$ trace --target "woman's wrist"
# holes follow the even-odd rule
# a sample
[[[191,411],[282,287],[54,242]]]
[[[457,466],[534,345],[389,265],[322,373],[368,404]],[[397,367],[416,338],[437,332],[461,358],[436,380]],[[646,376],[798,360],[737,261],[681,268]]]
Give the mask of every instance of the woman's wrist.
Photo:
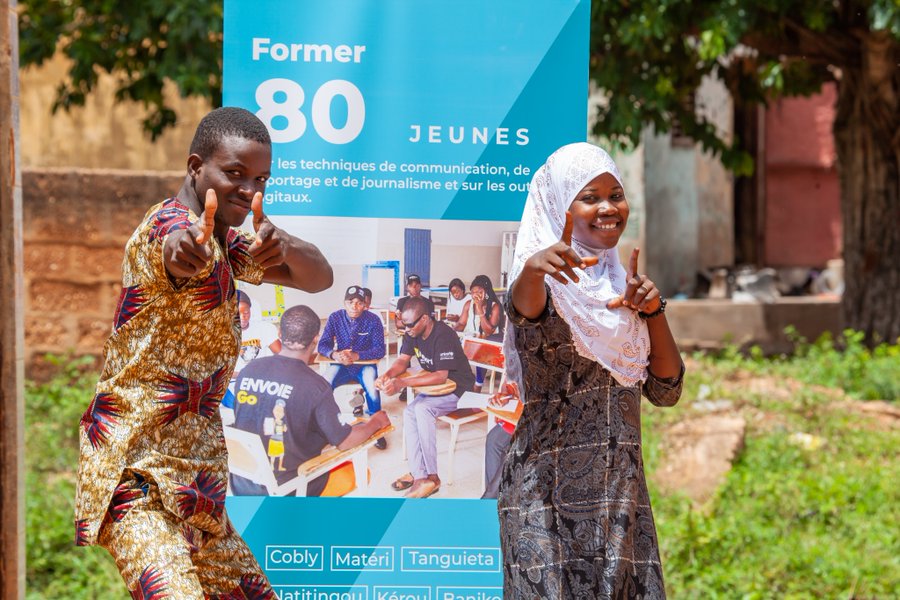
[[[655,310],[648,312],[638,312],[639,317],[644,320],[652,319],[661,315],[665,312],[667,302],[665,298],[660,295],[659,298],[659,302],[657,307]]]

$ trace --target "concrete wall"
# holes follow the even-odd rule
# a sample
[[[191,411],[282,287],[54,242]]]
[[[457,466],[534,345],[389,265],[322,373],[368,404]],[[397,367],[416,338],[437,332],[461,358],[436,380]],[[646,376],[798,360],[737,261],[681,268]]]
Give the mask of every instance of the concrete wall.
[[[674,336],[683,352],[695,349],[716,349],[730,343],[744,348],[757,344],[766,354],[788,353],[793,349],[793,343],[784,333],[785,327],[793,326],[799,335],[811,341],[819,338],[826,331],[836,337],[841,333],[840,300],[811,297],[783,297],[771,304],[733,302],[729,300],[713,300],[709,299],[674,301],[669,303],[666,314]]]
[[[644,251],[646,259],[646,272],[665,296],[681,291],[690,292],[693,288],[696,273],[699,263],[699,219],[698,196],[694,182],[695,150],[691,148],[673,147],[669,134],[657,135],[649,131],[644,134],[645,162],[646,217],[646,241]]]
[[[697,272],[711,267],[733,265],[734,255],[733,179],[716,158],[702,151],[698,144],[684,145],[673,143],[671,134],[657,134],[648,129],[643,135],[646,207],[645,244],[647,272],[664,294],[671,295],[677,292],[691,293],[695,286]],[[716,125],[722,136],[729,140],[733,127],[732,104],[724,85],[708,77],[697,91],[696,110]]]
[[[773,103],[765,114],[765,149],[766,153],[765,178],[765,228],[764,261],[769,267],[823,267],[828,260],[840,257],[842,251],[840,193],[832,128],[835,112],[836,90],[834,84],[825,84],[821,93],[807,98],[789,98]]]
[[[697,194],[698,220],[698,262],[701,269],[719,266],[733,265],[735,258],[734,245],[734,196],[733,177],[729,171],[723,167],[719,159],[695,147],[695,161],[694,177]],[[697,93],[697,112],[715,125],[720,136],[728,143],[732,143],[734,111],[733,103],[725,86],[717,79],[705,76]]]

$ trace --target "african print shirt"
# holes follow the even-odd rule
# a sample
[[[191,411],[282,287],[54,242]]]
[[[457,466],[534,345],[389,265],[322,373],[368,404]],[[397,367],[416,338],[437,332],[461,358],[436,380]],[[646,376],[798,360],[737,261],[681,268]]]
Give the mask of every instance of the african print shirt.
[[[170,233],[188,227],[199,218],[174,198],[152,207],[127,243],[123,265],[123,287],[114,319],[113,331],[104,348],[105,363],[94,397],[80,422],[80,458],[75,507],[76,544],[94,544],[104,519],[120,520],[141,489],[116,490],[124,474],[155,484],[166,509],[189,524],[214,535],[222,535],[227,527],[224,512],[227,470],[227,457],[218,406],[226,389],[242,341],[234,279],[259,284],[264,272],[247,253],[253,237],[237,230],[229,230],[224,247],[214,236],[208,243],[213,255],[204,271],[188,279],[170,278],[163,263],[163,244]]]

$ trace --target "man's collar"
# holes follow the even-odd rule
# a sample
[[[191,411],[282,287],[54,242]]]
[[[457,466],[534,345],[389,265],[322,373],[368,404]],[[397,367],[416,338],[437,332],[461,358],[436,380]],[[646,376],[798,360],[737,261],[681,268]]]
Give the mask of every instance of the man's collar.
[[[421,339],[425,340],[432,334],[435,326],[436,326],[436,322],[430,317],[428,317],[428,323],[423,330],[422,334]]]

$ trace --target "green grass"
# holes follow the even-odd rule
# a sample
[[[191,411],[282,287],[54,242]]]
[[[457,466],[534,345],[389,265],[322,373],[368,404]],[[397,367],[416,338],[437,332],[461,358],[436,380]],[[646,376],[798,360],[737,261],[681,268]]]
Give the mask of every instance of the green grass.
[[[746,356],[732,349],[715,356],[696,355],[690,362],[684,394],[678,406],[666,410],[644,405],[644,453],[649,473],[663,461],[660,437],[667,426],[695,413],[697,396],[728,400],[748,421],[745,447],[721,488],[703,509],[694,509],[688,499],[651,490],[669,596],[678,599],[857,598],[895,598],[900,587],[900,528],[897,517],[900,504],[900,462],[896,458],[900,433],[846,408],[841,389],[851,397],[898,399],[900,347],[888,344],[870,352],[851,339],[798,345],[798,354],[770,359],[753,352]],[[128,596],[109,554],[97,547],[78,548],[73,545],[74,470],[77,466],[79,420],[91,397],[95,376],[80,373],[83,364],[68,363],[62,375],[47,384],[26,386],[27,539],[27,598],[123,598]],[[808,450],[791,443],[791,434],[799,432],[815,435],[825,443],[817,450]]]
[[[697,412],[692,407],[701,390],[710,399],[731,401],[733,410],[747,418],[745,446],[723,485],[705,506],[696,510],[685,497],[662,495],[650,485],[669,594],[674,598],[897,598],[900,587],[900,485],[900,461],[896,460],[900,439],[899,431],[847,408],[847,398],[896,398],[900,377],[900,345],[883,345],[871,352],[852,340],[845,354],[828,338],[811,345],[800,345],[798,354],[767,359],[752,351],[749,357],[730,349],[717,356],[694,355],[681,402],[673,409],[644,408],[644,450],[648,473],[662,463],[660,437],[667,426]],[[823,441],[818,450],[805,449],[790,441],[793,433],[807,433]]]
[[[78,459],[78,423],[91,398],[95,376],[80,374],[78,362],[68,363],[61,376],[43,385],[27,384],[26,389],[26,566],[27,598],[103,599],[129,597],[109,553],[97,547],[79,548],[74,545],[74,480]]]
[[[809,342],[797,333],[794,328],[789,327],[784,331],[796,347],[792,354],[766,358],[758,347],[750,348],[746,355],[732,345],[717,355],[719,368],[744,369],[760,375],[790,378],[813,385],[841,389],[854,398],[864,400],[900,400],[900,340],[892,344],[882,343],[871,349],[865,346],[863,333],[847,330],[835,340],[828,332],[814,342]]]

